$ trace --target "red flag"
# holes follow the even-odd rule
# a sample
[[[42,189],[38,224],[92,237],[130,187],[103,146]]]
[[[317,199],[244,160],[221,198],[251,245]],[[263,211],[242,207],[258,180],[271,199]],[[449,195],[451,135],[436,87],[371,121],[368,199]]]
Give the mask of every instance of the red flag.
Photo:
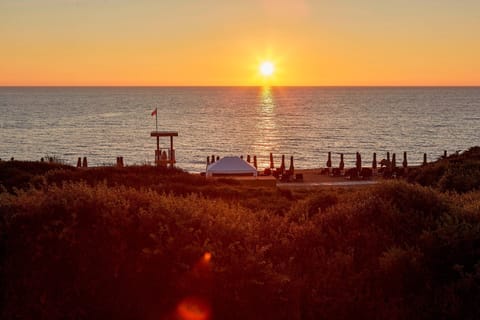
[[[152,111],[151,116],[157,115],[157,109],[156,107],[154,111]]]

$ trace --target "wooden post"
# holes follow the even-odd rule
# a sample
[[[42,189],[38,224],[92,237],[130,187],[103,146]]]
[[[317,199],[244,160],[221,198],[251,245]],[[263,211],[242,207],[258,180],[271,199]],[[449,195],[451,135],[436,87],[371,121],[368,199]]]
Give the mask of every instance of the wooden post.
[[[175,159],[173,158],[175,158],[173,146],[173,136],[170,136],[170,167],[173,168]]]
[[[157,141],[157,154],[158,158],[156,160],[156,165],[158,166],[160,164],[161,156],[161,151],[159,147],[159,136],[156,137]]]
[[[284,174],[285,170],[285,155],[282,155],[281,165],[280,168],[281,174]]]

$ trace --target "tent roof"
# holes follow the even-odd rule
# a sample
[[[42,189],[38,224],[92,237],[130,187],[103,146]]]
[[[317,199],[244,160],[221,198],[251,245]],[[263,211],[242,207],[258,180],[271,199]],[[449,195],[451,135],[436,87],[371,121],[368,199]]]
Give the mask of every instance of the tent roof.
[[[211,164],[207,168],[206,173],[207,175],[220,174],[233,174],[231,175],[238,174],[250,174],[257,175],[257,169],[239,157],[225,157]]]

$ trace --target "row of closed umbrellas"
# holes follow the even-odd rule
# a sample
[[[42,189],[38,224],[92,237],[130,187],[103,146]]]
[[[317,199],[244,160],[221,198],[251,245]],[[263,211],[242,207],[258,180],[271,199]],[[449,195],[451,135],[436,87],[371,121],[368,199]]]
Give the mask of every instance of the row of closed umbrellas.
[[[372,169],[376,169],[379,163],[382,167],[384,166],[388,168],[396,168],[396,155],[394,152],[390,160],[390,152],[387,152],[386,159],[383,159],[379,162],[377,162],[377,154],[373,152]],[[362,165],[362,160],[360,152],[356,152],[356,168],[361,171]],[[341,152],[340,157],[339,170],[343,170],[345,166],[344,159],[344,154]],[[407,168],[408,167],[407,152],[403,152],[403,158],[402,167]],[[326,168],[332,168],[331,152],[328,152],[328,159],[326,163]],[[424,153],[423,161],[423,165],[427,165],[427,155],[428,154]]]
[[[386,159],[382,159],[381,161],[377,161],[377,153],[373,153],[372,168],[375,169],[380,165],[382,167],[393,168],[397,168],[396,159],[396,154],[392,152],[392,156],[390,158],[390,152],[386,152]],[[361,170],[362,166],[362,157],[360,153],[356,151],[356,159],[355,166],[357,170]],[[218,156],[213,155],[207,157],[207,165],[214,163],[221,158]],[[338,167],[341,170],[345,169],[344,154],[340,152],[340,161]],[[332,168],[332,153],[328,151],[328,156],[326,164],[326,168]],[[408,167],[407,152],[404,152],[402,165],[405,169]],[[283,173],[286,169],[285,160],[285,155],[282,155],[280,169]],[[270,153],[270,162],[269,169],[275,169],[274,161],[273,153]],[[292,155],[290,161],[289,171],[292,172],[294,171],[294,160]],[[257,156],[253,156],[253,166],[258,169],[257,160]],[[427,155],[428,154],[424,153],[423,160],[423,165],[427,165]],[[247,155],[246,161],[249,163],[252,163],[252,159],[250,155]],[[243,155],[239,157],[243,159]]]

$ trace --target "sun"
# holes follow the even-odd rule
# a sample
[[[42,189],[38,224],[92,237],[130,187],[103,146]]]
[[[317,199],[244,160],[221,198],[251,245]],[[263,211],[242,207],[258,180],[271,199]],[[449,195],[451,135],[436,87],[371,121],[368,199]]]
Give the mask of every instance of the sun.
[[[275,71],[275,67],[273,63],[269,61],[265,61],[261,63],[260,68],[260,72],[264,77],[268,77],[272,75]]]

